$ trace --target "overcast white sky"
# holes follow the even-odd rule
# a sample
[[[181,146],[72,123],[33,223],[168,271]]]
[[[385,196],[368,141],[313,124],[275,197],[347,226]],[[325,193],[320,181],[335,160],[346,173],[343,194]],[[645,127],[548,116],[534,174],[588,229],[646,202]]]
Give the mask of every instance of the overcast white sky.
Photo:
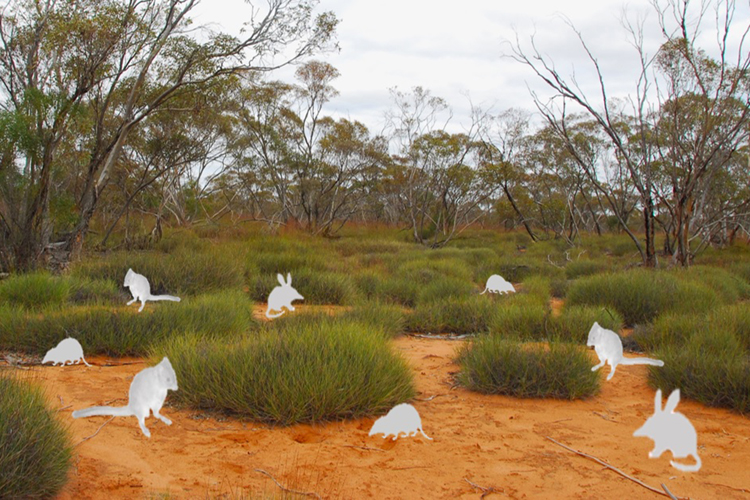
[[[341,94],[327,105],[327,114],[362,121],[376,134],[382,126],[384,113],[392,104],[388,89],[394,87],[407,91],[418,85],[447,100],[453,110],[455,127],[469,123],[469,101],[500,111],[512,107],[534,109],[527,85],[544,90],[529,69],[502,55],[510,51],[502,42],[515,39],[516,32],[527,47],[531,35],[535,33],[537,46],[553,59],[562,72],[570,74],[574,67],[579,82],[596,84],[590,77],[590,66],[574,34],[560,17],[565,15],[581,33],[599,60],[612,95],[624,95],[632,91],[638,63],[637,56],[621,23],[624,9],[631,20],[644,16],[654,29],[656,18],[648,0],[599,0],[595,1],[525,0],[506,1],[490,0],[320,0],[317,11],[333,11],[341,21],[337,30],[340,52],[324,54],[317,57],[335,66],[342,75],[332,83]],[[191,15],[197,24],[215,23],[212,27],[236,35],[243,21],[247,20],[251,8],[242,0],[204,0]],[[748,2],[740,2],[733,25],[737,36],[750,22]],[[662,40],[656,30],[647,30],[646,44],[655,52]],[[278,72],[273,78],[291,81],[294,73],[292,69]],[[715,45],[715,33],[706,32],[706,48]],[[266,5],[263,0],[252,0],[260,7]],[[706,27],[712,27],[713,12]]]

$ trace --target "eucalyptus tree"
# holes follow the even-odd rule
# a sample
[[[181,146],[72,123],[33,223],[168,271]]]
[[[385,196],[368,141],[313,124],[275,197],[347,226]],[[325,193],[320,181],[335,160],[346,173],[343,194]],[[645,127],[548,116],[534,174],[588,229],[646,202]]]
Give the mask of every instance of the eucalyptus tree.
[[[6,136],[3,183],[5,235],[13,244],[15,266],[28,268],[51,239],[53,231],[49,226],[50,179],[59,159],[55,152],[66,136],[71,120],[81,113],[91,125],[91,137],[79,147],[86,152],[87,160],[76,167],[81,171],[81,195],[76,201],[76,222],[69,234],[63,235],[59,245],[67,252],[79,251],[103,192],[123,154],[131,134],[155,113],[166,108],[182,94],[207,88],[229,75],[268,71],[295,62],[330,45],[338,21],[332,13],[314,14],[314,0],[267,0],[266,8],[255,8],[240,38],[204,30],[196,37],[189,16],[199,0],[82,0],[75,2],[51,0],[11,0],[0,22],[0,83],[2,87],[4,122],[19,134]],[[22,184],[26,190],[18,209],[19,196],[10,192]]]
[[[625,23],[640,64],[635,90],[626,101],[612,99],[598,60],[579,32],[572,28],[591,64],[598,87],[597,95],[586,95],[574,77],[566,77],[557,70],[555,64],[540,52],[532,41],[531,50],[525,51],[518,40],[513,47],[513,57],[531,69],[553,92],[558,101],[546,102],[534,93],[535,103],[549,123],[567,142],[571,150],[577,147],[568,133],[569,105],[590,116],[610,143],[615,160],[623,166],[639,195],[639,207],[643,214],[644,245],[630,233],[647,267],[657,264],[654,244],[657,204],[664,205],[671,219],[667,226],[675,247],[669,249],[675,262],[685,266],[691,262],[690,235],[695,231],[693,215],[701,197],[697,196],[705,178],[715,171],[725,168],[735,152],[746,142],[750,109],[748,78],[750,55],[744,46],[750,27],[742,25],[736,37],[732,25],[736,6],[732,0],[693,2],[686,0],[652,0],[663,40],[654,55],[649,54],[642,24]],[[718,44],[713,51],[718,56],[710,57],[698,44],[709,16],[715,20],[712,31]],[[672,191],[667,193],[654,184],[667,175]],[[707,15],[712,8],[714,16]]]

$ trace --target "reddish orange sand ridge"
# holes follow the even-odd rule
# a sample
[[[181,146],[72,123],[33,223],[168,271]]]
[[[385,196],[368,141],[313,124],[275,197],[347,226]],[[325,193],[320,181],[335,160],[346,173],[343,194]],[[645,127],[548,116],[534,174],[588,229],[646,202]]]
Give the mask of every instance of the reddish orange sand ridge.
[[[418,395],[413,404],[421,416],[424,430],[434,441],[419,437],[388,441],[367,434],[375,418],[282,428],[232,419],[219,420],[196,411],[175,409],[168,404],[161,412],[174,422],[170,428],[151,416],[146,422],[153,436],[149,440],[141,433],[135,418],[120,418],[100,417],[72,420],[70,412],[95,404],[125,405],[131,377],[146,366],[144,360],[90,357],[91,366],[34,367],[23,374],[40,380],[65,420],[69,419],[75,443],[75,459],[68,486],[59,499],[155,498],[168,493],[170,498],[236,498],[283,494],[279,486],[315,494],[322,498],[430,499],[495,498],[659,498],[654,493],[591,460],[575,454],[547,440],[546,436],[600,459],[658,489],[663,482],[675,496],[699,499],[750,498],[750,427],[747,419],[726,410],[708,408],[686,399],[678,407],[697,429],[702,468],[698,473],[681,473],[670,466],[671,453],[667,452],[658,459],[647,459],[653,441],[631,435],[652,413],[654,391],[647,386],[645,366],[622,367],[597,396],[585,401],[535,400],[477,394],[454,385],[453,376],[459,368],[451,361],[463,341],[429,339],[407,336],[393,340],[393,348],[406,358],[414,371]]]

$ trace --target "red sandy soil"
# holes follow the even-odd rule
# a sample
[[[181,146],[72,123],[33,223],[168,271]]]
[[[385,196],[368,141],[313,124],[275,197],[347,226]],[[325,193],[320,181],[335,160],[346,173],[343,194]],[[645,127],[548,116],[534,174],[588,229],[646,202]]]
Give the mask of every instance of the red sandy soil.
[[[174,422],[169,427],[152,417],[145,421],[153,436],[149,439],[142,434],[134,417],[94,417],[72,420],[71,411],[97,404],[124,405],[131,378],[147,365],[139,359],[88,358],[92,366],[35,366],[20,373],[40,381],[73,434],[75,464],[62,499],[157,498],[168,493],[170,498],[262,498],[283,493],[266,472],[282,486],[335,499],[373,498],[378,499],[476,499],[488,491],[487,498],[573,498],[582,499],[659,498],[656,494],[589,459],[573,453],[547,440],[546,436],[602,460],[658,489],[663,482],[675,496],[699,499],[750,498],[750,430],[748,419],[723,409],[713,409],[685,399],[677,407],[696,427],[703,466],[698,473],[684,473],[670,467],[670,451],[657,460],[647,458],[654,442],[631,435],[652,413],[654,393],[646,384],[646,366],[620,367],[611,382],[603,382],[601,394],[585,401],[536,400],[479,394],[454,386],[453,377],[459,367],[451,360],[464,341],[403,337],[393,340],[393,346],[412,366],[419,393],[413,403],[421,417],[425,433],[435,440],[417,437],[386,441],[380,436],[367,436],[374,418],[281,428],[235,419],[216,418],[191,410],[178,410],[168,404],[161,412]],[[603,379],[609,371],[607,366],[600,372]]]

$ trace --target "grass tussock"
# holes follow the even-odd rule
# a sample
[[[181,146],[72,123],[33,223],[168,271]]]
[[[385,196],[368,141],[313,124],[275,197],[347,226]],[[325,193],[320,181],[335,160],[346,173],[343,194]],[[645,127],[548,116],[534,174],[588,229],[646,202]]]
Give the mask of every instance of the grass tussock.
[[[3,498],[52,498],[59,494],[67,481],[68,472],[72,464],[72,445],[67,431],[58,419],[57,413],[47,406],[45,395],[41,388],[8,375],[1,375],[0,380],[0,493]]]
[[[45,308],[62,306],[67,301],[71,291],[68,281],[53,276],[47,273],[38,272],[22,275],[15,275],[0,282],[0,303],[21,307],[25,309],[38,311]]]
[[[439,333],[466,334],[479,333],[488,331],[490,327],[490,322],[497,305],[490,299],[484,296],[473,295],[465,297],[451,297],[443,300],[424,303],[420,303],[406,319],[406,327],[408,331],[438,334]]]
[[[227,291],[219,293],[190,298],[179,303],[148,303],[143,312],[138,313],[136,305],[116,309],[102,306],[84,306],[48,311],[43,315],[27,313],[19,308],[0,307],[0,348],[42,355],[61,340],[69,336],[75,338],[81,343],[85,354],[103,354],[115,356],[137,356],[146,354],[151,345],[173,335],[179,335],[185,331],[193,331],[224,335],[246,332],[258,328],[257,322],[252,318],[252,304],[243,293]]]
[[[272,328],[255,335],[231,342],[201,335],[187,335],[173,338],[154,350],[155,357],[168,356],[177,373],[181,390],[174,394],[178,401],[195,408],[215,410],[248,416],[259,421],[287,425],[303,422],[315,422],[358,417],[384,411],[413,397],[415,392],[411,372],[405,361],[393,353],[380,332],[373,332],[361,323],[333,321],[316,321],[294,329],[294,333]]]
[[[575,305],[601,306],[616,310],[620,313],[627,325],[633,325],[652,322],[659,315],[668,312],[708,312],[720,303],[720,296],[707,285],[689,280],[681,280],[672,273],[637,269],[617,273],[596,275],[575,280],[568,289],[567,304]]]
[[[598,392],[600,383],[596,373],[592,372],[590,359],[583,347],[567,343],[533,344],[524,344],[495,335],[487,335],[476,339],[460,351],[457,361],[461,367],[459,382],[469,389],[488,394],[498,394],[520,397],[572,399],[586,398]]]
[[[725,407],[743,414],[750,413],[750,359],[735,335],[728,331],[701,330],[694,333],[687,344],[665,344],[654,352],[654,356],[664,361],[664,366],[657,369],[649,368],[649,382],[654,387],[658,387],[668,392],[678,387],[684,396],[700,402],[708,406]]]

